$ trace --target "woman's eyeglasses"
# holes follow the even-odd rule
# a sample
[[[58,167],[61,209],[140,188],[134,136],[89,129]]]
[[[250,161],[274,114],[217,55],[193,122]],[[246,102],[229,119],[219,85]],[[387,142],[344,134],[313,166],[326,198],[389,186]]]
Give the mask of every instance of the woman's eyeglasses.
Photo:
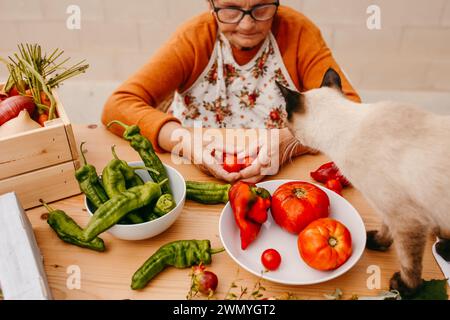
[[[254,20],[263,22],[272,19],[275,15],[279,6],[279,2],[277,1],[273,3],[263,4],[256,5],[249,10],[245,10],[241,8],[237,7],[216,7],[213,0],[210,0],[215,13],[218,19],[221,23],[230,24],[238,24],[243,19],[245,15],[250,15]]]

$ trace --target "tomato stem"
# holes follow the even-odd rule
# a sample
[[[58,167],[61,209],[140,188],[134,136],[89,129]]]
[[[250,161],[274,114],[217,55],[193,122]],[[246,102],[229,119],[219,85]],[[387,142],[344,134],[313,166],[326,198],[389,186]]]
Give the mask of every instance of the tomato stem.
[[[304,198],[306,195],[306,193],[304,189],[300,188],[295,188],[293,191],[294,195],[298,198]]]
[[[337,244],[338,243],[336,238],[332,237],[330,237],[328,241],[328,242],[331,247],[335,247]]]

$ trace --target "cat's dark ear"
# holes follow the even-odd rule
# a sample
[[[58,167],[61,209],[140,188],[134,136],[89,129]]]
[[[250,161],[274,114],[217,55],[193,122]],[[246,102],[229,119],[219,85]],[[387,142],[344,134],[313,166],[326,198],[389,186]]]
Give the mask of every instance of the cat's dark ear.
[[[288,120],[290,120],[294,112],[302,112],[303,110],[303,99],[302,94],[296,91],[291,90],[283,85],[279,82],[275,81],[277,86],[280,90],[282,95],[285,99],[286,103],[286,111],[288,115]]]
[[[332,68],[329,68],[324,75],[321,87],[328,87],[332,88],[337,89],[342,92],[342,83],[340,75]]]

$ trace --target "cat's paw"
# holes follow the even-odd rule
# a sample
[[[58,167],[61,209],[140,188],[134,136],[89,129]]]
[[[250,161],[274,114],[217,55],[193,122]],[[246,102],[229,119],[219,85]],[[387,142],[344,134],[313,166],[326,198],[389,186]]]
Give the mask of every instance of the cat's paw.
[[[378,237],[378,232],[377,230],[367,231],[367,233],[366,248],[372,250],[379,251],[383,251],[381,252],[387,251],[392,244],[392,241],[388,241],[384,242],[380,241]]]
[[[408,287],[401,277],[401,276],[400,272],[396,272],[392,277],[390,280],[390,290],[397,290],[400,294],[402,298],[408,298],[413,296],[419,290],[420,286],[420,285],[414,288],[412,288]]]
[[[450,240],[445,239],[441,239],[436,245],[435,247],[436,251],[445,261],[449,262],[450,260]]]

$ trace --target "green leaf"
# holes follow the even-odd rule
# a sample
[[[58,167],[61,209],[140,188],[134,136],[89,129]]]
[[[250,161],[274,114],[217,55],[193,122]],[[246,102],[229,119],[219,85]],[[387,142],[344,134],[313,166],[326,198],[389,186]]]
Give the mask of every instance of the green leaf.
[[[447,279],[439,280],[435,280],[425,281],[419,291],[413,296],[408,299],[413,300],[448,300],[447,287]]]

